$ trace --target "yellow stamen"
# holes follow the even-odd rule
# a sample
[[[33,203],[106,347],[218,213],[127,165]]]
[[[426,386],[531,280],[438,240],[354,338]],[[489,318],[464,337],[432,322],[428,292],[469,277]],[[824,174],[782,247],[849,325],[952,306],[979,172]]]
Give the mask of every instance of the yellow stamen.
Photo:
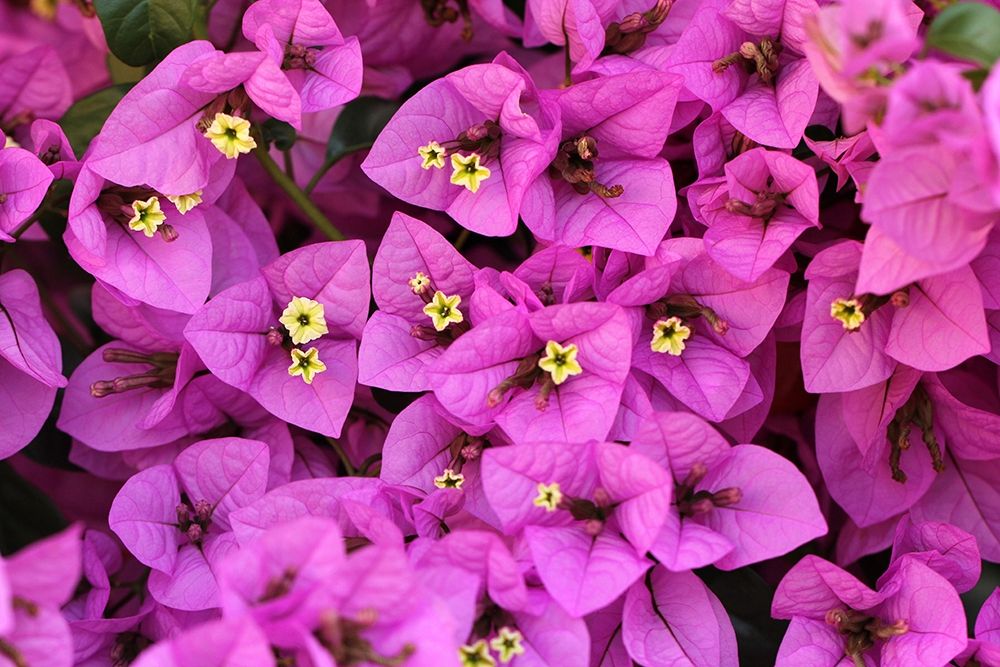
[[[17,148],[21,147],[19,143],[10,135],[5,135],[5,144],[2,148]]]
[[[454,472],[450,467],[444,470],[443,474],[434,478],[434,483],[437,488],[452,488],[461,489],[465,479],[463,474]]]
[[[234,159],[240,154],[248,153],[258,145],[250,135],[251,124],[248,120],[222,113],[216,113],[213,122],[205,132],[204,136],[211,140],[214,146],[229,159]]]
[[[426,170],[432,167],[439,169],[444,167],[445,162],[444,159],[447,154],[446,150],[436,141],[431,141],[425,146],[418,147],[418,153],[422,160],[422,168]]]
[[[533,504],[538,507],[543,508],[548,512],[554,512],[562,500],[563,496],[561,492],[559,483],[553,481],[551,484],[539,483],[537,487],[538,492],[538,496],[533,499]]]
[[[842,323],[844,329],[848,331],[854,331],[860,328],[865,319],[865,315],[859,300],[854,298],[848,299],[839,298],[832,301],[830,313],[832,317]]]
[[[650,345],[652,351],[660,353],[667,353],[673,356],[680,356],[686,347],[685,342],[691,335],[691,330],[688,326],[684,325],[678,316],[658,320],[653,327],[653,334]]]
[[[456,295],[446,296],[442,291],[436,291],[431,302],[424,306],[423,312],[431,318],[434,327],[436,331],[444,331],[450,323],[460,323],[465,319],[458,307],[461,301],[460,295]]]
[[[459,656],[462,667],[496,667],[495,659],[490,654],[486,641],[481,639],[470,645],[464,645],[459,648]]]
[[[575,344],[569,344],[564,347],[558,342],[549,340],[545,348],[545,356],[539,360],[538,367],[550,374],[554,383],[559,385],[566,381],[569,377],[581,374],[583,370],[577,359],[578,349]]]
[[[324,306],[316,301],[303,297],[294,297],[283,311],[279,321],[290,334],[292,342],[297,345],[310,342],[319,338],[329,332],[325,319],[325,313]]]
[[[492,171],[486,167],[480,165],[480,156],[475,153],[465,156],[456,153],[451,155],[451,163],[454,170],[450,180],[452,184],[463,186],[471,192],[477,192],[481,181],[488,179]]]
[[[167,195],[167,199],[174,204],[179,213],[183,215],[198,205],[202,203],[202,190],[198,190],[190,194],[180,195]]]
[[[315,375],[326,371],[326,365],[320,361],[317,348],[313,347],[304,352],[297,348],[292,348],[291,353],[292,363],[288,369],[289,376],[301,376],[303,380],[306,384],[311,384]]]
[[[408,282],[409,285],[414,294],[420,294],[424,292],[430,284],[430,278],[421,272],[417,272]]]
[[[498,635],[491,640],[490,647],[500,655],[500,662],[505,664],[511,661],[514,657],[525,653],[525,648],[522,643],[523,637],[521,633],[506,626],[504,626],[499,629]]]
[[[154,196],[144,201],[140,200],[133,201],[132,206],[134,215],[128,222],[129,228],[135,231],[141,231],[146,237],[151,238],[155,235],[157,229],[166,220],[166,216],[162,211],[157,197]]]

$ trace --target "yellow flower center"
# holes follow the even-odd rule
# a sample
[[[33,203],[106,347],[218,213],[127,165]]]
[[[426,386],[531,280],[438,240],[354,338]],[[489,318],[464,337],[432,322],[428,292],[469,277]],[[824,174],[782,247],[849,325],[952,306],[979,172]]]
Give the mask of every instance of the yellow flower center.
[[[431,318],[434,327],[436,331],[444,331],[450,323],[460,323],[465,319],[458,307],[461,302],[461,295],[456,295],[446,296],[442,291],[436,291],[430,303],[426,304],[422,311]]]
[[[184,195],[168,195],[167,199],[173,203],[181,215],[185,214],[198,205],[202,203],[202,190],[198,190],[193,193]]]
[[[583,370],[577,359],[578,349],[575,344],[569,344],[564,347],[558,342],[549,340],[545,348],[545,356],[540,359],[538,363],[539,368],[549,373],[554,383],[559,385],[566,381],[569,377],[581,374]]]
[[[408,282],[409,285],[414,294],[422,294],[430,284],[430,278],[421,272],[417,272]]]
[[[490,641],[490,647],[499,654],[501,663],[505,664],[511,661],[514,657],[525,653],[525,648],[522,643],[523,637],[521,633],[506,626],[500,628],[497,636]]]
[[[300,376],[306,384],[311,384],[315,375],[326,371],[326,366],[319,358],[319,354],[317,348],[313,347],[304,352],[296,347],[291,350],[292,363],[287,370],[291,377]]]
[[[838,298],[832,302],[830,312],[832,317],[842,323],[844,329],[848,331],[854,331],[860,328],[861,324],[865,321],[865,316],[860,301],[854,298],[848,299]]]
[[[146,237],[151,238],[155,235],[157,228],[165,222],[166,216],[162,211],[157,197],[154,196],[144,201],[140,200],[133,201],[132,206],[134,214],[132,218],[128,221],[129,228],[135,231],[141,231]]]
[[[5,134],[5,144],[2,148],[19,148],[20,144],[11,136]]]
[[[454,170],[450,180],[452,184],[463,186],[470,191],[474,193],[478,191],[481,181],[488,179],[492,173],[489,168],[480,165],[480,157],[476,152],[466,156],[456,153],[451,155],[451,163]]]
[[[650,345],[652,351],[660,353],[667,353],[673,356],[680,356],[686,347],[685,342],[691,335],[691,329],[682,323],[679,317],[675,316],[658,320],[653,327],[653,334]]]
[[[552,482],[551,484],[539,483],[537,487],[538,495],[533,500],[533,504],[538,507],[543,508],[548,512],[552,512],[557,509],[563,497],[560,489],[560,485],[556,482]]]
[[[444,167],[445,162],[444,159],[447,154],[446,150],[436,141],[431,141],[426,145],[418,148],[418,153],[422,160],[422,168],[426,170],[432,167],[439,169]]]
[[[283,311],[279,321],[286,329],[290,335],[293,343],[297,345],[310,342],[319,338],[329,332],[325,319],[324,306],[316,301],[305,297],[294,297]]]
[[[464,475],[460,473],[455,473],[450,467],[444,470],[443,474],[434,478],[434,483],[437,488],[455,488],[460,489],[465,481]]]
[[[462,667],[496,667],[496,662],[489,652],[489,648],[485,640],[480,640],[470,645],[464,645],[459,648],[459,656]]]
[[[257,146],[254,139],[250,135],[251,124],[248,120],[222,113],[217,113],[208,129],[204,132],[204,136],[211,140],[214,146],[229,159],[234,159],[240,154],[248,153]]]

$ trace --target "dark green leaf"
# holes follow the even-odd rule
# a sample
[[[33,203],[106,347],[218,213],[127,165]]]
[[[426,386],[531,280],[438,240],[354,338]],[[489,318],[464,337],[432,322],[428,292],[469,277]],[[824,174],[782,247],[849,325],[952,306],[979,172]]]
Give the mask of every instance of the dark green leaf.
[[[125,64],[137,67],[146,65],[162,59],[176,47],[190,40],[196,15],[196,0],[95,0],[95,6],[110,49]]]
[[[272,118],[270,118],[263,123],[263,135],[264,139],[268,144],[272,144],[280,150],[285,151],[291,149],[297,138],[296,130],[288,123]]]
[[[34,541],[55,533],[65,527],[66,522],[52,503],[38,488],[24,479],[6,461],[0,461],[0,555],[8,556]]]
[[[773,665],[788,622],[771,619],[770,610],[774,590],[751,568],[742,568],[732,571],[723,571],[712,568],[704,568],[696,573],[720,600],[729,615],[737,637],[739,654],[739,665]]]
[[[962,73],[963,76],[972,83],[974,89],[978,91],[981,87],[990,73],[989,69],[982,68],[978,68],[973,70],[967,70]]]
[[[98,133],[109,115],[131,86],[127,85],[117,85],[103,89],[81,99],[68,109],[60,121],[60,125],[66,134],[78,158],[82,156],[91,141]]]
[[[1000,11],[986,4],[963,2],[947,7],[934,19],[927,33],[926,42],[927,46],[947,53],[964,60],[972,61],[988,69],[1000,58]]]
[[[338,160],[348,154],[371,147],[378,135],[399,107],[399,103],[374,97],[361,97],[347,104],[335,122],[327,147],[327,160],[331,162]]]

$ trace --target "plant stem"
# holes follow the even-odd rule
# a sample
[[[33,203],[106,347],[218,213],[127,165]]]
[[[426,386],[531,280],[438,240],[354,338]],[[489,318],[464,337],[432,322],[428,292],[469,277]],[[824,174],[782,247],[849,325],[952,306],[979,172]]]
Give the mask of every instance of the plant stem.
[[[260,141],[258,146],[254,151],[261,165],[278,186],[286,193],[313,224],[330,239],[335,241],[344,240],[344,236],[296,184],[277,164],[270,155],[266,146]]]
[[[330,437],[326,437],[327,441],[335,451],[349,476],[357,476],[357,471],[351,463],[339,441]]]
[[[463,229],[460,233],[455,242],[454,246],[456,250],[461,250],[466,244],[471,236],[471,232],[467,229]]]
[[[326,174],[339,160],[338,158],[327,158],[322,165],[311,178],[304,190],[307,195],[312,193],[312,192]]]
[[[570,54],[570,42],[568,33],[565,27],[565,23],[563,23],[563,33],[565,45],[564,77],[563,87],[567,88],[572,85],[572,75],[571,77],[572,64]]]

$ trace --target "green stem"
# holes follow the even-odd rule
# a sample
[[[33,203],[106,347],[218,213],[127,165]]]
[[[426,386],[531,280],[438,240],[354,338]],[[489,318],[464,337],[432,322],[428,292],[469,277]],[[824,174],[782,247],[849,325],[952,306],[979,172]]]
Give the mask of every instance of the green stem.
[[[572,64],[570,54],[570,41],[564,22],[563,27],[563,33],[565,45],[564,77],[563,87],[569,88],[572,84],[572,75],[571,77]]]
[[[326,174],[339,160],[339,158],[327,158],[322,165],[312,177],[303,191],[307,194],[311,194],[312,192]]]
[[[32,225],[40,219],[41,209],[40,209],[33,214],[19,227],[10,235],[16,240],[19,239]]]
[[[330,239],[335,241],[344,240],[344,236],[320,210],[285,172],[278,165],[270,155],[267,148],[262,142],[258,142],[258,146],[254,151],[263,168],[279,187],[286,193],[313,224]]]
[[[349,477],[350,476],[357,476],[357,471],[350,461],[338,440],[330,437],[326,437],[327,442],[331,445],[344,467]]]
[[[461,250],[466,244],[471,236],[471,232],[467,229],[463,229],[460,233],[455,242],[454,246],[457,250]]]
[[[295,179],[294,167],[291,152],[290,150],[282,151],[284,158],[284,171],[294,183]],[[310,194],[307,190],[305,194]]]

